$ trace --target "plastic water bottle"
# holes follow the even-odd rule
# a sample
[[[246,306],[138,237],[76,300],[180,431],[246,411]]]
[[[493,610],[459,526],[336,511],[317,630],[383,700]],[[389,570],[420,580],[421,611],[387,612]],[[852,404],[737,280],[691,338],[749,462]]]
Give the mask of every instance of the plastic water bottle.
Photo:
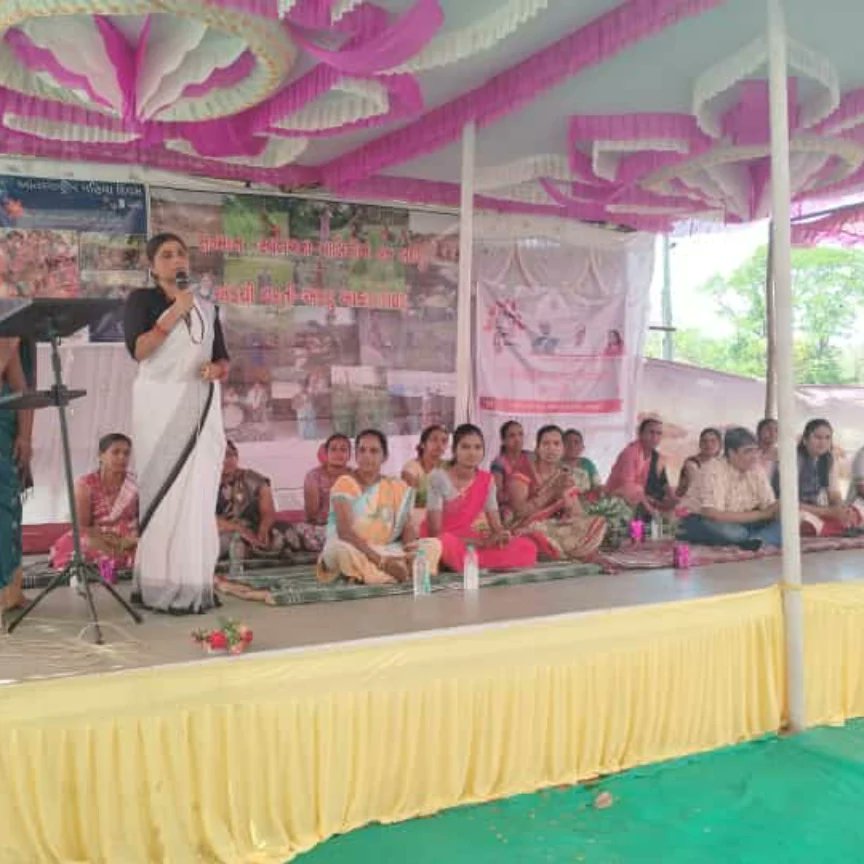
[[[233,580],[242,580],[245,574],[244,561],[244,553],[243,540],[239,533],[234,533],[229,544],[229,579]]]
[[[659,516],[654,516],[651,521],[650,526],[650,539],[655,542],[662,539],[663,531],[662,523]]]
[[[414,559],[412,568],[413,588],[414,597],[425,596],[431,594],[431,585],[430,570],[425,548],[420,547]]]
[[[479,588],[479,563],[477,553],[473,545],[468,545],[463,566],[463,591],[477,591]]]

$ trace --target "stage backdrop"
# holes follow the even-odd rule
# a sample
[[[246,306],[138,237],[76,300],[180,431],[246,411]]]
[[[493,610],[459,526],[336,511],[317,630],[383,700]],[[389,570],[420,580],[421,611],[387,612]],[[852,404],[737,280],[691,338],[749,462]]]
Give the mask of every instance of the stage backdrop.
[[[365,426],[378,426],[390,435],[392,453],[386,469],[395,474],[412,454],[421,427],[434,421],[452,425],[454,408],[458,226],[452,217],[391,208],[264,196],[150,188],[150,233],[172,230],[189,241],[193,280],[219,303],[232,360],[232,374],[222,396],[227,433],[239,444],[243,463],[271,476],[281,509],[301,506],[303,474],[315,464],[319,443],[335,429],[352,435]],[[541,220],[520,220],[477,214],[478,282],[477,313],[481,416],[494,445],[495,427],[510,415],[522,417],[530,433],[549,417],[585,429],[591,454],[605,466],[629,434],[626,418],[634,415],[635,358],[640,354],[653,249],[650,238]],[[16,230],[8,232],[11,268],[3,272],[7,285],[33,285],[46,294],[108,293],[121,297],[147,280],[142,253],[146,198],[143,187],[12,178],[5,184],[0,206]],[[130,431],[131,385],[136,370],[122,343],[122,330],[116,317],[63,345],[63,362],[68,385],[87,389],[89,395],[75,404],[70,420],[75,474],[94,469],[97,437],[109,431]],[[68,518],[55,417],[39,413],[35,439],[36,490],[24,511],[27,522],[61,521]],[[36,275],[23,274],[19,248],[34,250]],[[39,381],[48,384],[44,346]],[[510,373],[521,368],[533,370],[521,379]]]
[[[283,506],[299,506],[304,473],[316,464],[318,444],[335,430],[352,436],[365,427],[378,427],[392,437],[391,471],[398,473],[423,426],[436,421],[452,425],[455,399],[455,356],[458,235],[452,217],[393,208],[252,195],[202,193],[156,188],[151,190],[151,231],[177,231],[190,244],[190,269],[204,293],[211,293],[219,304],[232,361],[230,381],[223,389],[223,411],[227,433],[240,447],[242,462],[272,477]]]
[[[479,421],[493,447],[497,447],[499,426],[507,419],[518,418],[526,429],[526,447],[531,447],[538,427],[551,422],[583,431],[591,456],[605,470],[628,438],[635,409],[634,399],[648,311],[648,292],[653,270],[653,237],[581,226],[551,236],[537,219],[517,226],[521,236],[495,229],[494,223],[481,227],[474,258],[477,291],[475,323],[475,393]]]
[[[143,253],[147,230],[146,189],[142,185],[130,183],[90,182],[0,175],[0,297],[63,297],[96,296],[123,299],[131,289],[145,284],[146,273]],[[79,473],[95,467],[96,435],[113,428],[128,430],[129,386],[134,367],[117,349],[116,340],[122,339],[122,309],[66,341],[63,349],[64,373],[89,383],[88,396],[71,404],[70,421],[74,465]],[[25,519],[32,522],[66,517],[67,511],[57,414],[47,409],[37,412],[34,439],[34,471],[36,486],[25,505]],[[46,346],[39,345],[38,384],[42,387],[50,386],[50,363]]]

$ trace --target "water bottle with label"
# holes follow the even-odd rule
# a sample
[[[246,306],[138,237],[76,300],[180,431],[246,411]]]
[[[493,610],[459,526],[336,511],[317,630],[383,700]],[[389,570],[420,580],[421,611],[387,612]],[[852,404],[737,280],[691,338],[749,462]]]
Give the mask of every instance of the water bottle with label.
[[[243,540],[239,533],[234,533],[229,544],[229,579],[233,580],[242,580],[244,576],[244,562],[245,552]]]
[[[476,550],[473,545],[468,545],[463,566],[463,591],[475,591],[479,589],[479,562]]]
[[[425,549],[421,546],[418,550],[415,556],[412,567],[413,591],[415,597],[427,595],[431,593],[431,580],[428,560]]]

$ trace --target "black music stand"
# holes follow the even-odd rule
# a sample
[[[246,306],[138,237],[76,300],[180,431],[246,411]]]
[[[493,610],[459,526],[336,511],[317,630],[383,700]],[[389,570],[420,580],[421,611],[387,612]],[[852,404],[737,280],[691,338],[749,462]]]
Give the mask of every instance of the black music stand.
[[[60,340],[101,319],[120,305],[120,300],[93,298],[71,299],[48,298],[0,300],[0,336],[15,336],[36,341],[50,342],[52,357],[53,385],[49,390],[10,395],[0,398],[0,408],[19,410],[56,406],[59,414],[62,447],[73,540],[73,554],[70,563],[52,578],[49,583],[8,625],[8,632],[12,633],[46,596],[56,588],[68,584],[75,578],[86,599],[98,644],[103,644],[104,640],[90,584],[103,586],[137,623],[142,623],[142,618],[111,585],[102,579],[96,567],[86,562],[81,553],[80,530],[75,502],[74,483],[66,411],[69,402],[86,394],[85,390],[68,390],[63,383],[59,348]]]

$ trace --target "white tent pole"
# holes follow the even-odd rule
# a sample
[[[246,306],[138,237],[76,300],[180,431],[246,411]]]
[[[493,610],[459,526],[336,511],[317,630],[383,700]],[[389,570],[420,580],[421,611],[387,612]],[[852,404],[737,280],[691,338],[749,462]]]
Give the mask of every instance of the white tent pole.
[[[457,310],[456,383],[455,420],[457,424],[468,422],[471,416],[470,404],[472,385],[472,289],[474,189],[476,136],[476,123],[470,120],[463,128],[462,145],[458,295]]]
[[[773,240],[772,255],[775,294],[777,387],[781,500],[781,516],[783,532],[782,582],[785,620],[789,722],[793,731],[806,728],[803,635],[803,600],[801,590],[801,562],[798,497],[798,474],[796,448],[791,254],[789,132],[787,74],[787,39],[785,19],[781,0],[768,0],[768,34],[771,136],[771,175]]]

